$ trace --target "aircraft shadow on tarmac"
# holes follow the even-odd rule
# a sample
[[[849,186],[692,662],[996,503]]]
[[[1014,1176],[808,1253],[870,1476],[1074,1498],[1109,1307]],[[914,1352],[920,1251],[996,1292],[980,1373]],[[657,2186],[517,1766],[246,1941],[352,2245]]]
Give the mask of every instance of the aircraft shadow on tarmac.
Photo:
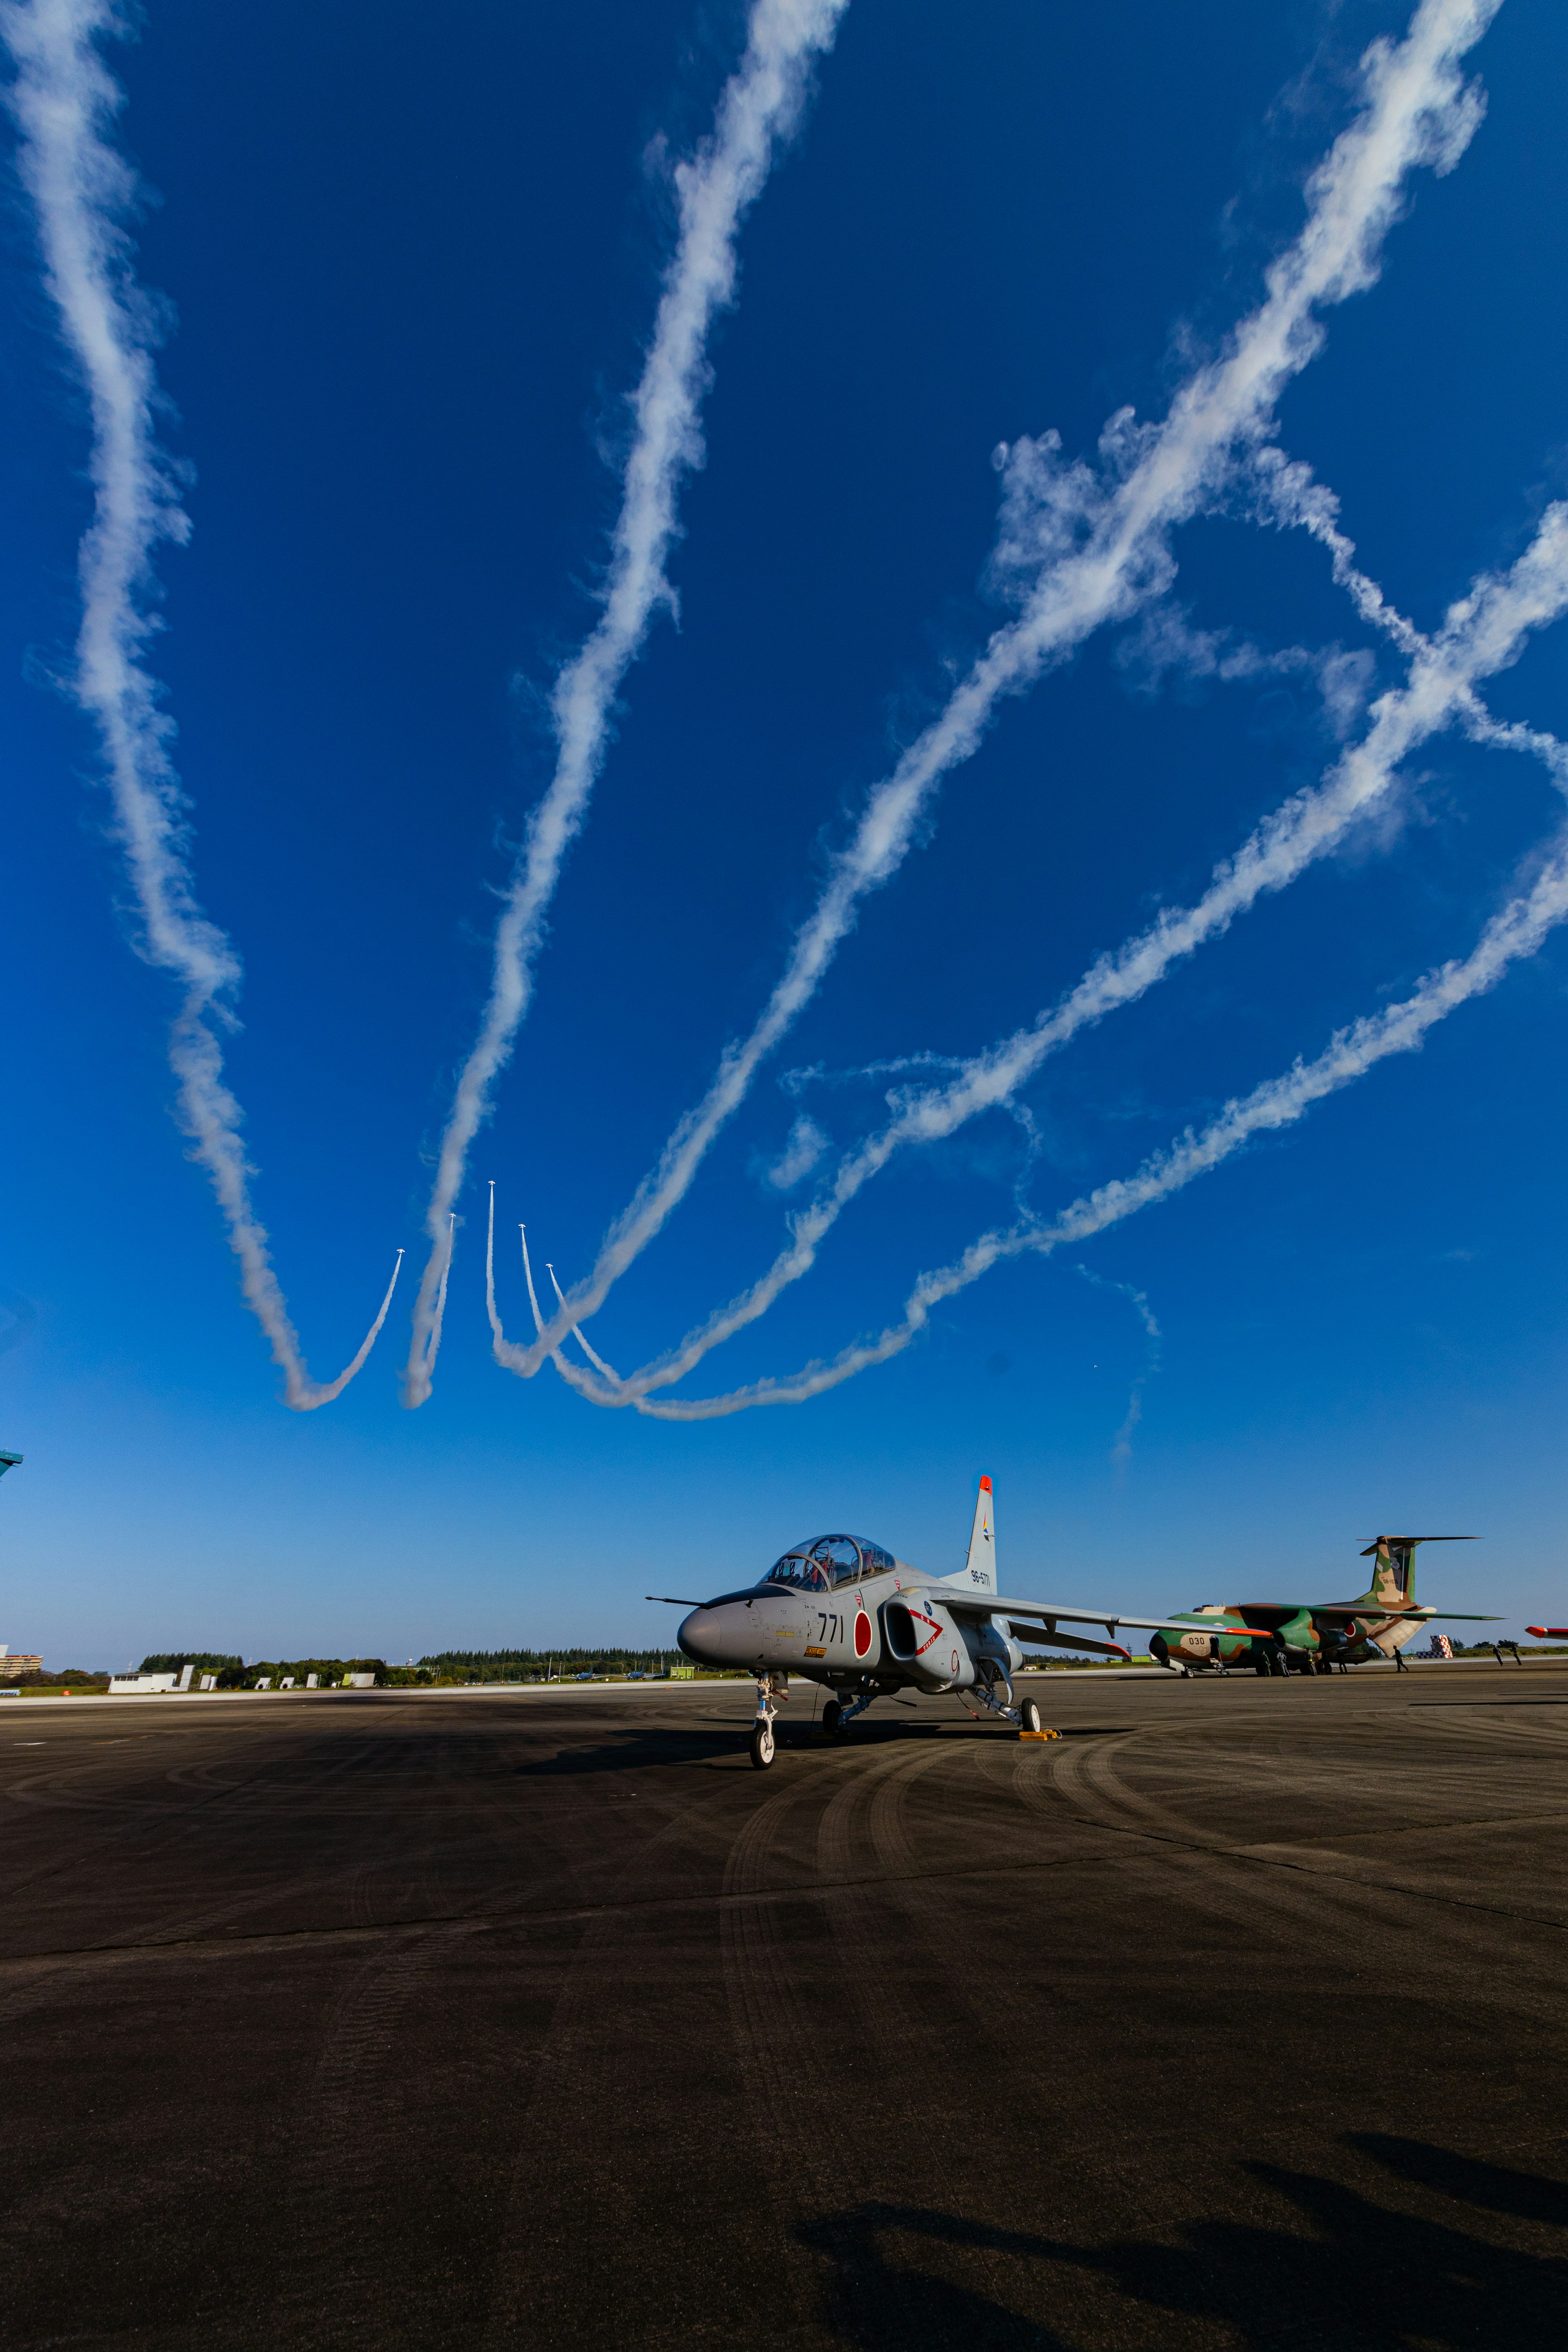
[[[840,2340],[865,2352],[931,2352],[968,2344],[1006,2352],[1078,2352],[1105,2339],[1103,2303],[1090,2315],[1079,2294],[1065,2296],[1060,2332],[940,2273],[971,2267],[994,2277],[997,2256],[1037,2259],[1097,2274],[1126,2297],[1191,2322],[1213,2321],[1226,2343],[1255,2347],[1332,2347],[1359,2352],[1411,2345],[1509,2352],[1563,2339],[1565,2245],[1546,2233],[1568,2231],[1568,2189],[1559,2182],[1473,2160],[1435,2145],[1378,2135],[1349,2135],[1345,2143],[1430,2199],[1420,2215],[1383,2203],[1340,2181],[1255,2162],[1244,2169],[1262,2190],[1294,2206],[1308,2234],[1230,2218],[1184,2226],[1176,2243],[1121,2240],[1095,2247],[993,2227],[931,2210],[873,2203],[802,2227],[801,2241],[831,2263],[822,2318]],[[1530,2225],[1531,2244],[1502,2245],[1496,2229],[1468,2227],[1465,2208]]]
[[[552,1756],[533,1758],[509,1767],[520,1778],[573,1777],[625,1771],[645,1767],[692,1765],[720,1761],[748,1760],[746,1745],[752,1717],[739,1711],[727,1722],[697,1727],[649,1727],[618,1732],[588,1745],[565,1747]],[[811,1756],[854,1753],[903,1741],[943,1739],[958,1744],[969,1734],[1005,1742],[1015,1736],[1001,1727],[938,1721],[858,1724],[849,1737],[834,1739],[816,1731],[809,1718],[784,1727],[779,1749],[803,1762]],[[1135,1728],[1116,1725],[1064,1727],[1062,1738],[1105,1738]]]

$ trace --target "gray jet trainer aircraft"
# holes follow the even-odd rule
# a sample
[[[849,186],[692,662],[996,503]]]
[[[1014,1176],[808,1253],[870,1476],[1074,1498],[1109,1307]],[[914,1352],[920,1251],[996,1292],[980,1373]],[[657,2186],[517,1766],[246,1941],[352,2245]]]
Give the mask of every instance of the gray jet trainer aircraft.
[[[1024,1660],[1020,1639],[1127,1658],[1131,1653],[1110,1638],[1118,1626],[1183,1634],[1191,1622],[1131,1617],[1103,1609],[1030,1602],[997,1596],[992,1481],[982,1476],[968,1553],[963,1570],[944,1578],[926,1578],[877,1545],[847,1535],[826,1536],[793,1548],[755,1585],[694,1605],[666,1596],[647,1596],[692,1609],[679,1627],[679,1645],[692,1661],[714,1667],[747,1667],[757,1677],[758,1710],[750,1745],[752,1763],[763,1769],[774,1760],[774,1713],[793,1672],[834,1692],[823,1713],[823,1727],[838,1732],[880,1695],[900,1689],[971,1692],[983,1708],[1029,1735],[1042,1730],[1038,1706],[1030,1698],[1015,1705],[1010,1680]],[[1058,1626],[1103,1625],[1105,1642],[1058,1630]]]

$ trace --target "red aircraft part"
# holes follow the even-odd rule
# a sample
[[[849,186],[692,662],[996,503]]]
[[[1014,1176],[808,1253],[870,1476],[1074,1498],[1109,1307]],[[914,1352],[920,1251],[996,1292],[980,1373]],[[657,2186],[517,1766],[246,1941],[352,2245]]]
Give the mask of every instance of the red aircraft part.
[[[1568,1627],[1554,1628],[1542,1626],[1527,1626],[1526,1633],[1534,1637],[1562,1639],[1568,1638]]]

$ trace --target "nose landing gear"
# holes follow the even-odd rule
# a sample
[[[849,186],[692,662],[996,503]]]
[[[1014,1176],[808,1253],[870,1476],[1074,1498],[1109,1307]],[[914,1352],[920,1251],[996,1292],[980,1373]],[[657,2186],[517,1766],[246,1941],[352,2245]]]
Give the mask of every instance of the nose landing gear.
[[[759,1674],[757,1677],[757,1713],[749,1741],[749,1750],[752,1766],[757,1769],[767,1769],[773,1763],[776,1750],[774,1722],[776,1704],[788,1702],[786,1678]]]

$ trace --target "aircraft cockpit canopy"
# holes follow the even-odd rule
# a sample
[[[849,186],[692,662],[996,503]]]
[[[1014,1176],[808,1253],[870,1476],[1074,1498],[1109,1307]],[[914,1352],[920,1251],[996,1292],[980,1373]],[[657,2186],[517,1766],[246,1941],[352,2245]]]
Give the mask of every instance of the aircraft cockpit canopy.
[[[892,1555],[878,1545],[846,1535],[831,1535],[794,1547],[776,1562],[763,1580],[766,1585],[785,1585],[800,1591],[824,1591],[892,1570],[896,1564]]]

